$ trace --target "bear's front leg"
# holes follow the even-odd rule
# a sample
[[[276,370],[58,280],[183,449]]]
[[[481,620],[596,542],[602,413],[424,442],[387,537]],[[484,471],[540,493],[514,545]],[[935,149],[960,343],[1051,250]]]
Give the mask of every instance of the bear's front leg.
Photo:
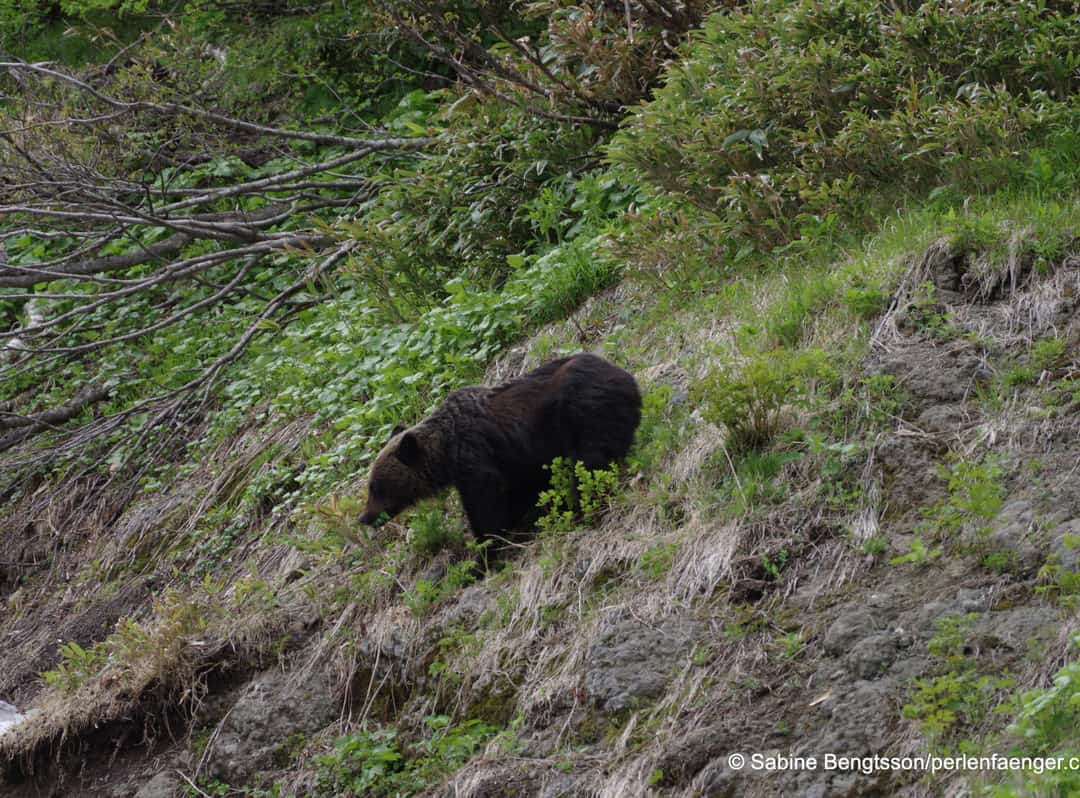
[[[510,528],[514,521],[510,507],[508,487],[501,478],[490,475],[476,475],[461,482],[457,486],[470,527],[479,542],[502,535]]]

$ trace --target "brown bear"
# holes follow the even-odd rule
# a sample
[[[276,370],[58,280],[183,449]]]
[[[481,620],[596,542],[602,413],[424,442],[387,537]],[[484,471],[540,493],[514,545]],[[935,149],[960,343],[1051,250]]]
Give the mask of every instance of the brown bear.
[[[549,362],[532,372],[495,387],[468,387],[451,393],[433,415],[412,428],[396,429],[374,462],[368,483],[368,501],[360,522],[373,526],[383,516],[390,517],[452,485],[458,489],[469,524],[479,540],[511,531],[535,508],[540,492],[547,488],[550,476],[544,468],[557,456],[581,461],[590,469],[604,468],[628,454],[641,416],[641,396],[634,376],[597,355],[582,353]]]

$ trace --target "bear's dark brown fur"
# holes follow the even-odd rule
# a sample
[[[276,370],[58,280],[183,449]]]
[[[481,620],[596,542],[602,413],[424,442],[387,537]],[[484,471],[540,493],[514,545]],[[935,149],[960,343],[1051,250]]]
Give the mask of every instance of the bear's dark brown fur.
[[[556,456],[581,461],[590,469],[604,468],[628,454],[641,416],[641,396],[634,376],[600,357],[585,353],[555,360],[522,377],[495,387],[471,387],[452,392],[433,415],[412,428],[396,431],[375,460],[368,483],[368,502],[360,522],[373,525],[383,514],[390,517],[451,485],[458,489],[472,530],[480,539],[514,529],[535,506],[540,492],[546,488],[550,477],[544,469]]]

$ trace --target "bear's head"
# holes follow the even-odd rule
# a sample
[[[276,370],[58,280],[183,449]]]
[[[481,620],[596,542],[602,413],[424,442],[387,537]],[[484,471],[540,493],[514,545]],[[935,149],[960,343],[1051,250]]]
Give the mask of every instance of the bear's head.
[[[371,526],[376,525],[382,517],[391,518],[418,502],[435,494],[440,486],[435,484],[426,465],[425,446],[425,433],[422,425],[411,429],[396,428],[374,462],[368,481],[368,499],[360,523]]]

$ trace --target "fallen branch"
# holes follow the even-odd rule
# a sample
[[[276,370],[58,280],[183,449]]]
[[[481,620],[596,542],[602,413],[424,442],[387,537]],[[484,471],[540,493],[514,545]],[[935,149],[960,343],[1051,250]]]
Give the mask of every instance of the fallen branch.
[[[50,429],[54,429],[80,414],[88,406],[102,401],[108,397],[108,389],[98,385],[87,385],[69,402],[38,414],[30,416],[24,416],[10,412],[0,413],[0,429],[16,429],[0,438],[0,452],[5,451],[40,433]]]

